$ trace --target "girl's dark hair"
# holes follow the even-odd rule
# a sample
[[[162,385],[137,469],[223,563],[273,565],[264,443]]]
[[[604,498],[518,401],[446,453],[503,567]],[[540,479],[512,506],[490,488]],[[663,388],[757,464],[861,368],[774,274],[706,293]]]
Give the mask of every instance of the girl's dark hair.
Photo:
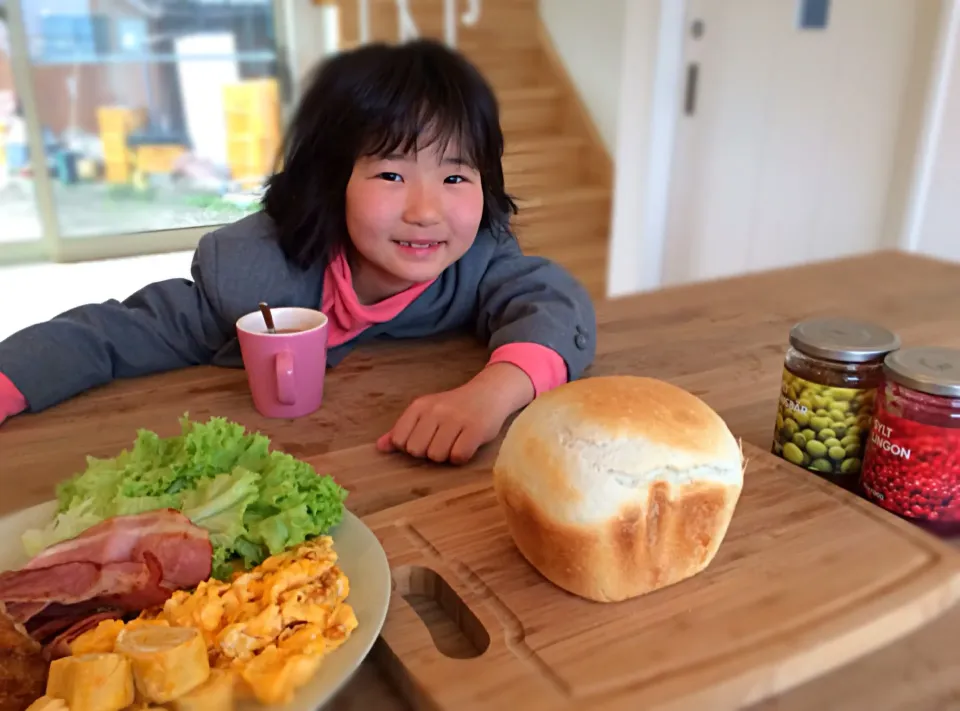
[[[325,264],[351,246],[345,219],[345,191],[357,158],[411,152],[438,142],[457,141],[463,159],[480,173],[484,198],[480,229],[507,230],[516,206],[505,190],[502,166],[503,142],[498,105],[492,90],[476,68],[459,54],[432,40],[418,40],[398,45],[371,44],[334,56],[319,66],[310,79],[285,135],[282,170],[269,178],[262,205],[277,227],[279,242],[287,258],[305,268],[318,263]]]

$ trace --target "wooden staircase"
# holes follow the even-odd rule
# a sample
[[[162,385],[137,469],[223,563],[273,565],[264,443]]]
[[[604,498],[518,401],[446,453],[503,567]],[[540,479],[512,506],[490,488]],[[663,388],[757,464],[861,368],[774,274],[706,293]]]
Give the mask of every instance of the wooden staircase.
[[[594,299],[605,298],[612,187],[612,163],[600,138],[554,50],[539,18],[536,0],[483,0],[479,21],[471,27],[458,26],[457,46],[487,77],[498,96],[505,139],[504,168],[508,192],[517,200],[520,210],[515,222],[515,230],[525,253],[544,256],[566,267],[583,283]],[[396,0],[369,0],[369,40],[395,42],[398,37],[398,12]],[[421,37],[443,38],[444,0],[407,0]],[[357,0],[336,0],[341,17],[341,40],[344,46],[354,46],[359,40]],[[457,8],[462,14],[466,4],[461,0]]]

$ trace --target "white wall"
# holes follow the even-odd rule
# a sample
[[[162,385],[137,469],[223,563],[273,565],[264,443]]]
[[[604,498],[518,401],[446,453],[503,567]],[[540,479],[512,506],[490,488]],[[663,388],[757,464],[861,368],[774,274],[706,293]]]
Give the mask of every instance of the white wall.
[[[615,297],[656,288],[660,283],[664,232],[676,117],[681,81],[682,28],[684,23],[684,8],[681,0],[630,0],[625,12],[621,59],[619,112],[615,161],[615,178],[608,278],[608,296]]]
[[[569,76],[591,116],[611,157],[615,154],[616,147],[624,29],[628,0],[539,0],[540,17]]]
[[[937,63],[928,100],[924,143],[915,180],[912,222],[908,224],[901,246],[941,259],[960,261],[960,0],[949,0],[943,5]]]

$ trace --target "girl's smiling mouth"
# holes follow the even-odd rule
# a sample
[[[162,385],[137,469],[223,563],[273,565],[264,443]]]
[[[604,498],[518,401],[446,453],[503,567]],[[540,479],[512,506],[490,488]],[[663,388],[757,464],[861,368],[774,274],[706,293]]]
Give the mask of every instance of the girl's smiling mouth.
[[[402,248],[418,251],[427,251],[434,250],[445,244],[443,241],[410,241],[392,240]]]

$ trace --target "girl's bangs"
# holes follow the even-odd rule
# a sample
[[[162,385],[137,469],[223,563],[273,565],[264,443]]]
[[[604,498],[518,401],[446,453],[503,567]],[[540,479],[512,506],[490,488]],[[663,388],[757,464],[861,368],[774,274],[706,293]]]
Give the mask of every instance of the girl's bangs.
[[[473,169],[479,169],[480,163],[478,149],[481,137],[473,134],[469,128],[471,123],[464,107],[439,106],[422,103],[413,110],[404,110],[403,101],[367,126],[360,156],[383,158],[394,155],[412,155],[424,150],[438,150],[442,156],[451,144],[456,146],[458,153],[457,158]]]

